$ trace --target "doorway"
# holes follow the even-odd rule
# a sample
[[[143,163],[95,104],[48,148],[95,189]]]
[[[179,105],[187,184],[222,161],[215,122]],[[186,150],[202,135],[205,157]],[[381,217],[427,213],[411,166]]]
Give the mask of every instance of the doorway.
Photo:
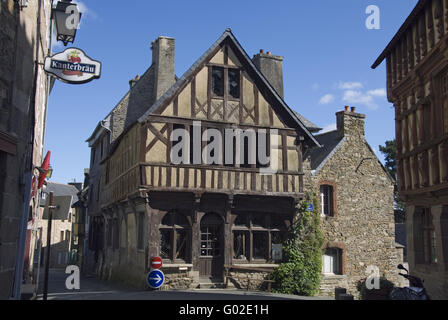
[[[223,275],[224,254],[223,221],[220,215],[213,213],[209,213],[204,216],[201,221],[200,236],[200,267],[199,269],[201,278],[206,278],[215,280],[222,279]]]

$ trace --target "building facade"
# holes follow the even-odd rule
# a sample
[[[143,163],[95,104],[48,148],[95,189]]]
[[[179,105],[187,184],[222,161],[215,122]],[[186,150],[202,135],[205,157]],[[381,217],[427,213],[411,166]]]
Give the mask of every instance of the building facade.
[[[41,267],[45,265],[45,253],[48,247],[47,237],[48,227],[48,215],[49,195],[52,191],[54,195],[54,202],[57,209],[54,210],[52,219],[50,249],[51,247],[50,264],[50,268],[64,268],[72,262],[72,242],[74,226],[76,221],[76,209],[72,207],[78,200],[79,185],[63,184],[48,182],[42,194],[40,213],[40,218],[37,223],[38,235],[36,241],[34,259],[34,272],[37,272],[36,265],[40,262]],[[60,201],[61,197],[68,197],[70,201]]]
[[[4,0],[0,4],[0,167],[0,299],[8,299],[13,296],[14,276],[24,259],[24,247],[27,233],[26,218],[34,219],[38,210],[38,200],[36,196],[29,199],[33,176],[38,176],[38,171],[32,168],[42,164],[47,95],[50,84],[41,64],[48,53],[49,28],[51,7],[51,0],[25,1]],[[28,268],[23,268],[26,277]],[[23,279],[20,274],[17,279]],[[30,238],[30,229],[27,234]]]
[[[296,207],[303,196],[303,151],[318,144],[305,125],[283,100],[281,57],[260,53],[251,60],[228,29],[180,79],[176,79],[174,72],[174,38],[159,37],[153,44],[153,64],[141,78],[131,81],[131,90],[105,120],[101,122],[89,140],[92,152],[89,212],[98,222],[92,222],[91,229],[98,228],[103,236],[96,245],[100,274],[107,279],[123,278],[144,286],[149,257],[159,256],[163,257],[168,287],[192,287],[211,280],[223,281],[224,270],[228,269],[236,287],[241,286],[239,274],[255,278],[250,285],[254,287],[262,286],[262,276],[277,266],[272,253],[272,245],[279,244],[296,212]],[[256,132],[262,129],[275,135],[278,171],[264,176],[261,163],[244,158],[238,165],[233,156],[229,164],[224,163],[221,151],[211,165],[201,158],[201,152],[212,140],[201,139],[204,132],[210,129],[225,136],[226,130],[251,129]],[[191,139],[192,150],[199,147],[199,158],[188,150],[182,155],[189,159],[180,164],[173,163],[171,151],[177,146],[169,139],[175,129],[185,129]],[[234,156],[249,145],[246,138],[246,144],[235,147]],[[269,82],[261,71],[280,80]]]
[[[389,101],[394,104],[396,112],[396,140],[399,192],[402,199],[406,203],[407,253],[411,273],[425,280],[425,286],[430,296],[435,299],[448,299],[448,80],[447,40],[448,36],[448,2],[440,0],[420,0],[392,40],[371,68],[375,68],[385,59],[387,64],[387,85]]]
[[[403,262],[403,247],[395,242],[394,203],[394,181],[389,175],[366,140],[365,135],[365,115],[356,112],[355,108],[346,107],[345,111],[337,112],[337,130],[321,134],[315,136],[323,148],[313,149],[309,155],[309,161],[310,179],[307,184],[309,189],[319,196],[321,225],[325,241],[323,248],[321,294],[332,295],[335,287],[344,287],[351,295],[358,296],[357,283],[367,277],[373,269],[377,267],[378,275],[398,285],[404,283],[399,279],[397,265]]]

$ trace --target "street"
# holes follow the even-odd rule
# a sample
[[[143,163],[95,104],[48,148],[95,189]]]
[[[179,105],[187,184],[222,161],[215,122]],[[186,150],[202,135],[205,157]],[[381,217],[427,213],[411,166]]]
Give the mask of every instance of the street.
[[[323,300],[332,300],[331,298],[311,297],[302,297],[262,292],[254,292],[238,290],[217,289],[199,290],[201,289],[183,290],[139,291],[117,286],[102,281],[94,277],[88,277],[81,275],[80,284],[80,290],[70,291],[66,289],[65,284],[67,276],[63,270],[51,269],[49,277],[49,285],[48,300],[213,300],[217,301],[226,300]],[[44,275],[41,271],[39,285],[39,293],[36,300],[42,300],[42,294],[44,279]]]

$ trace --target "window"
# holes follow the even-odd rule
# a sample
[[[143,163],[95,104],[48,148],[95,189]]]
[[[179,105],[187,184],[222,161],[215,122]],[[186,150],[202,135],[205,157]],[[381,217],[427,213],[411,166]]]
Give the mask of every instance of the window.
[[[443,206],[442,213],[440,218],[441,230],[441,237],[442,249],[445,265],[445,270],[448,270],[448,206]]]
[[[174,211],[166,214],[162,220],[159,228],[160,234],[160,254],[162,258],[173,262],[179,260],[186,262],[189,258],[190,246],[190,225],[186,216],[178,212]]]
[[[112,245],[112,238],[113,222],[110,218],[107,223],[107,238],[106,243],[108,248],[110,248]]]
[[[119,228],[118,219],[114,219],[113,222],[113,249],[115,250],[119,249]]]
[[[71,237],[70,239],[71,235],[71,232],[68,230],[66,230],[65,236],[65,240],[68,241],[70,241]]]
[[[143,250],[144,248],[144,233],[145,227],[144,229],[145,214],[143,213],[139,213],[138,218],[138,228],[137,249]]]
[[[228,82],[229,80],[228,87],[228,92],[229,96],[233,98],[238,99],[240,98],[240,71],[236,69],[228,69]]]
[[[224,68],[220,67],[212,67],[212,90],[213,94],[219,97],[223,97],[224,95]]]
[[[240,99],[240,70],[232,68],[228,68],[213,66],[212,71],[211,83],[212,93],[215,97],[224,97],[225,92],[228,99]],[[226,80],[226,76],[227,78],[227,83]]]
[[[91,150],[92,155],[92,159],[91,162],[92,160],[92,165],[95,164],[95,158],[96,148],[94,147],[92,147],[92,152]]]
[[[321,185],[320,189],[321,199],[321,215],[324,216],[334,216],[333,199],[334,196],[333,191],[333,187],[329,185]]]
[[[448,74],[446,73],[442,76],[441,81],[442,96],[443,120],[443,125],[444,133],[448,133]]]
[[[432,216],[429,208],[417,207],[414,214],[414,247],[416,263],[419,264],[430,264],[437,263],[436,248],[436,236],[434,227],[432,221]]]
[[[233,258],[239,262],[266,261],[273,261],[272,252],[272,248],[276,245],[283,244],[286,227],[285,222],[286,218],[283,215],[275,214],[251,213],[249,214],[239,214],[236,218],[233,227]]]
[[[64,231],[60,231],[60,242],[63,242],[64,240]]]
[[[324,274],[337,275],[342,275],[342,250],[338,248],[327,248],[324,252],[322,259],[323,271]]]
[[[98,203],[100,196],[100,192],[101,182],[98,182],[97,191],[96,200]]]

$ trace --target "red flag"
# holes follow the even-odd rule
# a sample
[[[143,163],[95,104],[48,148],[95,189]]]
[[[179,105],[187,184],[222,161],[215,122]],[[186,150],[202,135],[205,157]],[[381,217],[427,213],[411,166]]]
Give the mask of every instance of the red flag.
[[[38,190],[41,189],[44,183],[47,176],[48,171],[50,166],[50,159],[51,153],[49,150],[48,152],[41,167],[42,171],[43,172],[40,172],[38,183]]]

